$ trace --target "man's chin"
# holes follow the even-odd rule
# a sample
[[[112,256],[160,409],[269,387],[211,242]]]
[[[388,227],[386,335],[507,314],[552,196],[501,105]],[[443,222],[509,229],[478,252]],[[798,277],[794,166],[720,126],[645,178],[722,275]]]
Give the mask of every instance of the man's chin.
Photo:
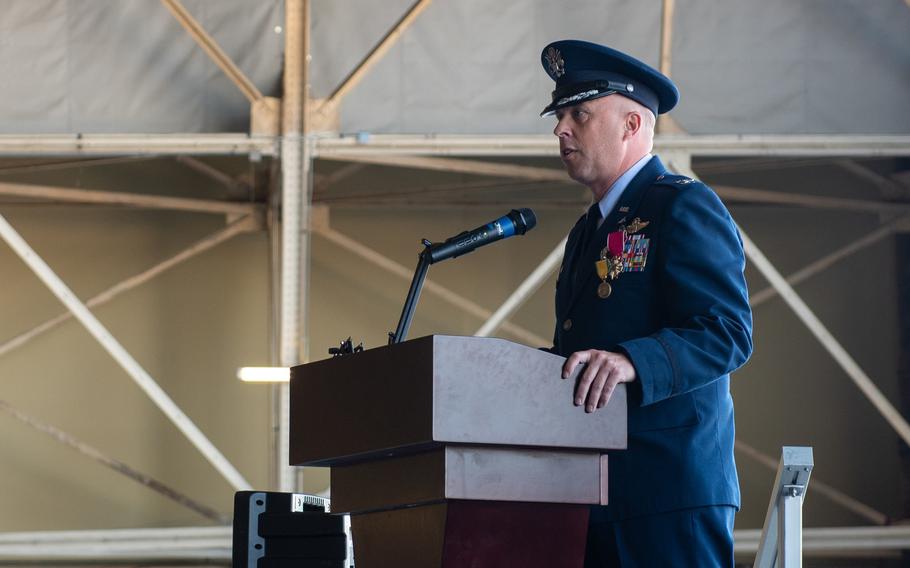
[[[566,172],[569,177],[574,181],[579,183],[583,185],[588,185],[588,178],[581,172],[576,168],[570,166],[566,166]]]

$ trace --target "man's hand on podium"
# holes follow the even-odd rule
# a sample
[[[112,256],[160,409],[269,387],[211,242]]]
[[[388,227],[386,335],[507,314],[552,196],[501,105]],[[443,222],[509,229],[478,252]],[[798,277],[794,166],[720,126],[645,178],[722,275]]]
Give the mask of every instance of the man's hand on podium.
[[[625,354],[592,349],[573,353],[568,358],[563,366],[562,379],[568,379],[573,373],[578,365],[587,364],[579,379],[575,393],[574,402],[576,406],[585,405],[585,412],[590,413],[605,406],[609,401],[617,385],[621,383],[627,383],[635,381],[637,377],[635,367]]]

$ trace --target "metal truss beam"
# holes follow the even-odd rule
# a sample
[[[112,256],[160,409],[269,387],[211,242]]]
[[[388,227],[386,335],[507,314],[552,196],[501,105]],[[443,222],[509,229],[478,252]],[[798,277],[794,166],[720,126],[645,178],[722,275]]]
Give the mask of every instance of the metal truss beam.
[[[382,58],[401,36],[406,29],[412,24],[423,10],[430,4],[432,0],[417,0],[402,17],[341,83],[323,103],[319,109],[330,108],[335,105],[352,89],[356,86],[367,72]]]
[[[421,169],[478,175],[520,179],[538,182],[549,181],[560,183],[573,183],[562,169],[496,163],[479,160],[402,155],[382,155],[338,154],[329,156],[325,159],[352,162],[356,164],[366,164]],[[896,203],[806,195],[798,195],[774,191],[727,186],[713,186],[718,195],[728,202],[758,203],[853,211],[864,211],[877,213],[900,212],[910,210],[910,206]],[[456,191],[462,188],[456,185],[450,187]]]
[[[685,152],[697,157],[755,156],[774,157],[849,156],[854,157],[883,156],[910,156],[910,136],[898,135],[658,135],[655,139],[655,153]],[[495,136],[463,135],[406,135],[379,134],[366,137],[348,137],[320,136],[316,138],[317,158],[340,154],[379,155],[496,156],[523,156],[558,157],[558,145],[552,135],[505,135]]]
[[[135,207],[233,215],[248,215],[260,211],[261,207],[255,204],[218,201],[136,194],[121,192],[102,191],[52,186],[46,186],[0,182],[0,194],[28,198],[47,199],[57,201],[126,206]]]
[[[789,157],[785,158],[765,157],[748,157],[733,158],[698,164],[698,170],[703,174],[740,173],[757,171],[778,170],[788,168],[795,168],[812,167],[821,165],[827,166],[839,158],[827,156],[806,158],[802,157]]]
[[[0,176],[70,169],[81,169],[93,167],[130,163],[155,159],[155,156],[124,156],[109,158],[90,158],[86,159],[80,158],[68,160],[56,161],[47,161],[6,166],[0,167]]]
[[[875,384],[811,310],[746,234],[740,229],[746,253],[752,263],[772,285],[795,314],[836,361],[878,411],[894,429],[905,444],[910,445],[910,427],[906,420],[881,392]]]
[[[215,181],[224,187],[229,190],[241,190],[245,192],[251,190],[250,185],[229,175],[197,158],[190,156],[177,156],[176,161],[205,176]]]
[[[251,103],[258,101],[264,97],[258,89],[220,47],[214,39],[196,20],[182,4],[179,0],[161,0],[164,5],[212,60],[228,77]]]
[[[351,162],[355,165],[371,164],[375,165],[422,169],[447,172],[520,179],[539,182],[573,183],[562,169],[497,163],[480,160],[403,155],[387,155],[333,154],[325,159]],[[863,211],[875,213],[892,213],[910,210],[910,205],[881,201],[875,201],[808,195],[799,195],[775,191],[715,185],[714,190],[727,202],[770,204],[825,209],[856,211]],[[454,192],[462,188],[457,185],[449,185]]]
[[[906,445],[910,445],[910,424],[888,400],[869,377],[823,324],[745,232],[742,228],[738,227],[743,243],[746,256],[778,293],[798,318],[816,338],[847,374],[861,391],[896,432]],[[677,154],[674,166],[677,171],[691,177],[697,178],[684,154]]]
[[[0,561],[26,561],[30,564],[39,562],[57,565],[62,562],[103,562],[108,561],[153,562],[205,562],[216,565],[230,566],[232,551],[232,527],[227,526],[211,527],[185,527],[71,531],[48,531],[0,533]]]
[[[562,260],[568,236],[564,237],[556,246],[503,303],[484,323],[473,335],[481,337],[487,337],[493,333],[525,303],[528,298],[536,292],[543,283],[557,268]],[[549,342],[536,344],[539,348],[550,344]]]
[[[829,197],[803,194],[796,194],[765,190],[717,185],[711,186],[721,198],[730,202],[771,204],[835,210],[843,210],[857,212],[882,213],[900,213],[910,211],[910,204],[902,204],[890,202]]]
[[[79,440],[73,436],[59,429],[17,409],[4,400],[0,400],[0,409],[14,417],[23,423],[49,436],[58,442],[72,449],[106,467],[195,512],[207,518],[220,524],[224,524],[230,521],[231,517],[220,513],[179,492],[162,482],[133,468],[122,461],[109,457],[99,450]]]
[[[336,171],[330,174],[323,176],[314,176],[315,183],[314,188],[314,195],[323,193],[329,190],[331,186],[355,174],[364,168],[366,164],[356,163],[350,163],[341,167]]]
[[[159,529],[132,529],[26,532],[0,533],[0,561],[26,561],[30,564],[42,563],[131,561],[148,563],[155,562],[206,562],[210,565],[229,566],[232,552],[232,528],[227,527],[178,527]],[[882,527],[853,527],[807,528],[803,530],[803,549],[806,554],[819,557],[847,557],[851,556],[888,557],[910,548],[910,526],[896,526]],[[734,551],[739,555],[756,554],[761,533],[761,529],[740,529],[734,531]]]
[[[239,472],[133,357],[126,350],[53,271],[37,254],[8,222],[0,214],[0,235],[49,289],[74,315],[86,329],[116,361],[155,404],[236,490],[244,490],[251,487]]]
[[[141,134],[64,134],[0,135],[0,156],[139,156],[190,155],[232,155],[277,156],[278,137],[234,133],[216,134]]]
[[[910,526],[894,526],[881,527],[849,527],[803,528],[803,551],[806,555],[836,557],[859,556],[880,557],[882,552],[890,551],[894,552],[910,549]],[[734,552],[738,554],[753,554],[757,552],[761,534],[759,529],[734,530]]]
[[[84,155],[127,156],[158,155],[238,155],[277,156],[279,139],[273,136],[238,133],[210,134],[138,134],[66,134],[0,135],[0,156],[35,156]],[[658,135],[655,140],[655,152],[682,151],[697,157],[869,157],[910,156],[910,136],[894,135],[839,135],[835,136],[777,135]],[[551,135],[409,135],[379,134],[363,137],[319,134],[313,135],[316,157],[328,157],[341,154],[378,155],[558,157],[558,146]]]
[[[479,160],[402,155],[365,155],[355,154],[341,154],[325,156],[325,159],[377,165],[420,169],[488,176],[525,179],[535,181],[551,181],[568,183],[572,181],[563,169],[558,169],[497,163]]]
[[[845,246],[808,264],[803,268],[788,275],[786,281],[791,287],[804,281],[830,267],[847,257],[889,236],[910,220],[910,216],[902,216],[886,224],[865,236],[852,242]],[[778,292],[772,285],[750,295],[750,304],[754,308],[776,296]]]
[[[447,201],[421,201],[417,199],[394,199],[382,200],[353,198],[349,200],[338,200],[320,199],[316,201],[321,204],[330,204],[333,209],[363,209],[426,210],[440,210],[451,211],[453,207],[514,208],[516,204],[516,198],[500,199],[466,199],[460,198]],[[576,211],[583,201],[552,200],[540,201],[529,199],[524,199],[521,205],[530,206],[533,210],[568,211]]]
[[[252,217],[245,217],[215,232],[165,260],[116,284],[86,301],[85,305],[90,308],[95,308],[108,302],[120,295],[141,285],[169,269],[199,254],[208,250],[240,233],[252,230],[258,226]],[[33,328],[10,339],[0,345],[0,357],[26,344],[33,339],[67,321],[73,317],[73,312],[66,311],[41,323]]]
[[[451,208],[452,204],[488,206],[503,204],[514,208],[514,198],[491,199],[493,193],[510,189],[528,190],[553,188],[554,183],[548,181],[538,182],[510,179],[483,180],[453,183],[423,184],[414,186],[390,188],[381,192],[373,190],[368,198],[366,191],[335,194],[320,195],[318,201],[333,208],[350,206],[355,207],[397,207],[401,208],[416,207],[428,208],[439,207]],[[590,194],[582,195],[581,186],[577,186],[577,195],[571,191],[559,193],[567,193],[567,197],[531,200],[534,207],[565,208],[578,210],[590,202]],[[451,193],[459,193],[455,199],[451,198]]]
[[[868,167],[852,159],[845,159],[834,162],[841,168],[876,187],[883,198],[894,200],[910,200],[910,187],[881,175]]]

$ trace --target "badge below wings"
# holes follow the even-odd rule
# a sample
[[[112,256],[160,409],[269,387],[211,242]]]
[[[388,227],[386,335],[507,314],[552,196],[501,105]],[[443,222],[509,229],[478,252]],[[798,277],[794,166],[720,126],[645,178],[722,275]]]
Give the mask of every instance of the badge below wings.
[[[649,239],[640,234],[634,234],[649,225],[649,221],[643,221],[637,216],[633,221],[617,230],[608,234],[606,246],[601,250],[600,259],[595,262],[596,270],[601,282],[597,288],[597,295],[602,299],[608,298],[612,293],[612,285],[609,281],[613,281],[623,272],[639,272],[644,270],[647,258]]]

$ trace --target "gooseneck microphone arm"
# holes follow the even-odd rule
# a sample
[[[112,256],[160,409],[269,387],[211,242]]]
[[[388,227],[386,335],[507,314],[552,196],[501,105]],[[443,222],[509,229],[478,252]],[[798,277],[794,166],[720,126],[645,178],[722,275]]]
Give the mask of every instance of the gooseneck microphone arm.
[[[422,288],[429,266],[432,263],[429,252],[433,244],[424,238],[422,242],[426,248],[419,254],[419,259],[417,267],[415,271],[396,331],[389,334],[389,344],[394,344],[401,343],[406,337]]]
[[[488,224],[454,236],[441,243],[432,243],[426,239],[421,240],[425,249],[420,253],[417,267],[415,271],[396,331],[389,333],[389,344],[397,344],[405,340],[428,269],[431,264],[466,254],[480,247],[517,234],[522,235],[536,226],[536,217],[531,209],[513,210],[506,215]]]

